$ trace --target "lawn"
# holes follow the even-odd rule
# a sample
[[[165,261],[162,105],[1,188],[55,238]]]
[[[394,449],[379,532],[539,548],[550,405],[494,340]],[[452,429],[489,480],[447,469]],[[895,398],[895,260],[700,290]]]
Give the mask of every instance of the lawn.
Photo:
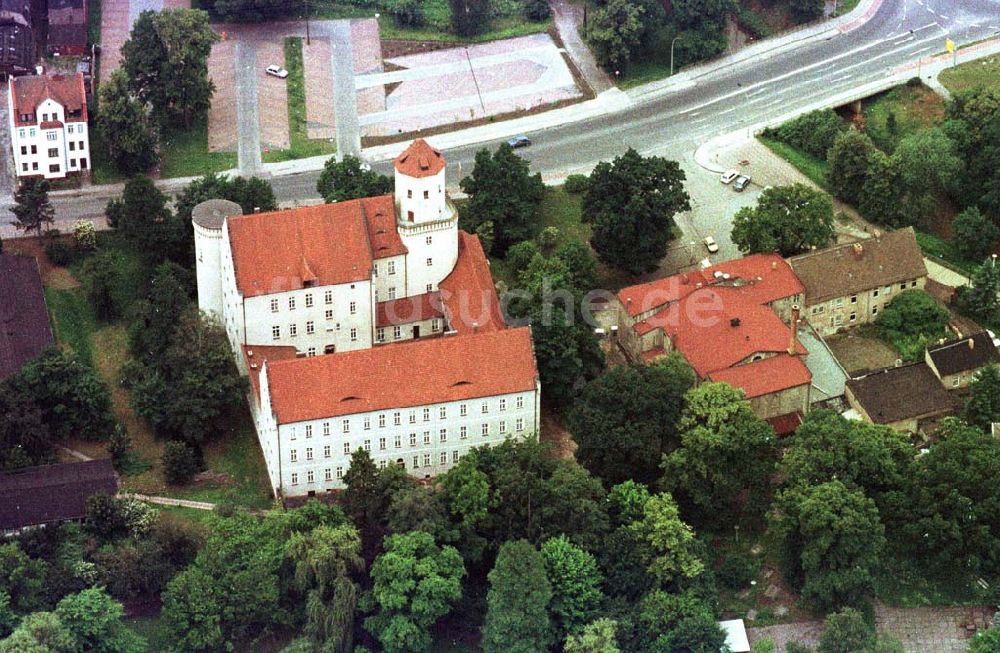
[[[789,163],[821,188],[828,191],[827,176],[829,165],[825,160],[816,158],[782,142],[758,136],[759,140],[775,154]]]
[[[208,152],[207,118],[203,120],[190,129],[170,128],[161,134],[161,153],[160,178],[200,176],[214,172],[220,172],[238,167],[238,160],[236,152]]]
[[[865,131],[871,138],[874,144],[889,155],[894,151],[900,140],[920,130],[940,124],[944,120],[945,102],[937,93],[923,85],[897,87],[868,99],[863,102],[863,112],[865,123]]]
[[[275,162],[326,155],[333,155],[336,151],[335,141],[323,139],[308,139],[307,130],[305,88],[302,41],[302,37],[288,37],[284,42],[285,66],[289,74],[286,80],[289,124],[290,147],[285,150],[275,150],[264,153],[263,158],[264,162]]]
[[[994,87],[1000,84],[1000,56],[993,56],[983,59],[965,63],[955,67],[945,69],[938,76],[939,81],[950,91],[954,93],[978,87]]]
[[[80,361],[88,365],[93,365],[94,355],[91,337],[97,326],[92,308],[88,302],[83,288],[59,289],[48,287],[43,290],[49,311],[56,341],[64,351],[75,354]]]
[[[941,264],[958,272],[970,276],[981,262],[967,260],[961,256],[950,241],[917,229],[916,234],[917,241],[925,255],[936,260]]]
[[[91,122],[89,127],[92,164],[91,177],[91,182],[98,185],[118,183],[123,181],[128,177],[119,172],[109,158],[101,129],[95,122]]]

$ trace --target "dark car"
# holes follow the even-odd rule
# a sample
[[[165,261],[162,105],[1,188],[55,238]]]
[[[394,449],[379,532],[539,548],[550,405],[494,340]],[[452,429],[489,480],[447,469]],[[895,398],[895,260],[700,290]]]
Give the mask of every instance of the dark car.
[[[531,141],[526,135],[518,135],[508,140],[507,142],[510,147],[515,149],[529,146],[533,143]]]
[[[738,192],[744,191],[750,183],[751,179],[749,176],[741,175],[736,178],[734,185],[734,190]]]

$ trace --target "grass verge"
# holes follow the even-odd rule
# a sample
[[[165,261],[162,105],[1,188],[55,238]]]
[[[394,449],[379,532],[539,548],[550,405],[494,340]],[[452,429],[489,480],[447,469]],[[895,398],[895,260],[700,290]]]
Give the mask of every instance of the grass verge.
[[[980,262],[969,261],[962,257],[949,241],[924,231],[916,230],[917,241],[924,254],[938,262],[942,265],[967,276],[971,276]]]
[[[220,172],[237,167],[238,161],[236,152],[208,152],[207,118],[203,120],[188,130],[173,128],[163,132],[161,138],[161,153],[160,176],[164,178],[194,176],[200,176],[214,172]]]
[[[863,112],[865,119],[865,131],[871,138],[875,145],[890,155],[902,139],[920,130],[940,124],[944,120],[945,108],[944,100],[931,89],[923,85],[902,85],[866,100],[863,104]]]
[[[289,129],[290,145],[289,149],[269,151],[263,154],[263,162],[275,162],[326,155],[333,155],[336,151],[336,144],[330,140],[322,139],[309,139],[307,129],[304,69],[302,41],[302,37],[289,37],[284,40],[285,67],[289,73],[286,82],[289,119]]]
[[[838,0],[836,8],[833,15],[836,16],[841,16],[850,12],[856,8],[860,1],[861,0]]]
[[[821,188],[829,192],[827,173],[829,165],[826,161],[816,158],[782,142],[758,136],[759,140],[779,157],[785,160]]]
[[[97,327],[95,316],[82,288],[63,289],[45,288],[44,292],[57,342],[63,350],[74,355],[82,362],[88,365],[94,365],[94,353],[91,341],[91,336]]]
[[[945,69],[939,74],[938,79],[950,92],[955,93],[978,87],[994,87],[1000,84],[1000,56],[993,56],[965,63],[955,67]]]

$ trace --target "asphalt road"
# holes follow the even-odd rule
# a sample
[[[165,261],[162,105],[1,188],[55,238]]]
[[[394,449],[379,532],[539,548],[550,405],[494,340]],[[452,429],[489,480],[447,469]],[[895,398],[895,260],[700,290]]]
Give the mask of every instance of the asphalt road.
[[[598,161],[611,159],[630,146],[645,154],[655,154],[675,159],[687,157],[699,144],[712,137],[761,122],[777,114],[789,113],[886,76],[891,69],[944,50],[945,39],[950,36],[959,46],[1000,34],[1000,0],[884,0],[874,15],[859,28],[776,53],[751,65],[732,65],[693,79],[693,84],[644,102],[640,101],[624,111],[528,134],[535,144],[518,152],[531,162],[532,170],[555,176],[590,167]],[[318,171],[271,178],[279,202],[317,198],[315,187]],[[59,221],[102,215],[107,198],[99,195],[57,199],[54,203]],[[448,186],[456,185],[460,175],[471,171],[476,150],[496,145],[500,141],[448,149]],[[372,164],[380,172],[391,173],[391,162]]]

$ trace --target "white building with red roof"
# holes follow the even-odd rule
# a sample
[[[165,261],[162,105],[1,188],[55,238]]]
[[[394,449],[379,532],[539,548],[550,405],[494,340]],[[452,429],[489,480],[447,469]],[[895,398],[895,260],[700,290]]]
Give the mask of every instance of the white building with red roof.
[[[89,170],[91,160],[87,124],[88,114],[83,73],[67,75],[34,75],[11,78],[8,91],[8,119],[11,136],[15,170],[18,177],[43,177],[47,179],[57,179]]]
[[[700,380],[725,382],[743,390],[758,416],[766,419],[807,412],[812,375],[803,360],[808,352],[797,339],[797,326],[805,289],[786,261],[776,254],[757,254],[718,264],[711,267],[625,288],[618,293],[619,332],[625,347],[636,359],[651,361],[674,351],[680,352],[692,366]]]
[[[507,329],[485,255],[477,237],[458,230],[456,210],[444,192],[445,162],[441,153],[418,139],[395,160],[395,192],[391,195],[243,216],[238,205],[218,199],[203,203],[193,210],[200,308],[223,322],[241,370],[251,379],[251,408],[275,493],[285,496],[306,495],[340,488],[353,451],[364,447],[379,465],[402,464],[415,476],[429,477],[447,470],[470,448],[538,433],[539,384],[529,328]]]

